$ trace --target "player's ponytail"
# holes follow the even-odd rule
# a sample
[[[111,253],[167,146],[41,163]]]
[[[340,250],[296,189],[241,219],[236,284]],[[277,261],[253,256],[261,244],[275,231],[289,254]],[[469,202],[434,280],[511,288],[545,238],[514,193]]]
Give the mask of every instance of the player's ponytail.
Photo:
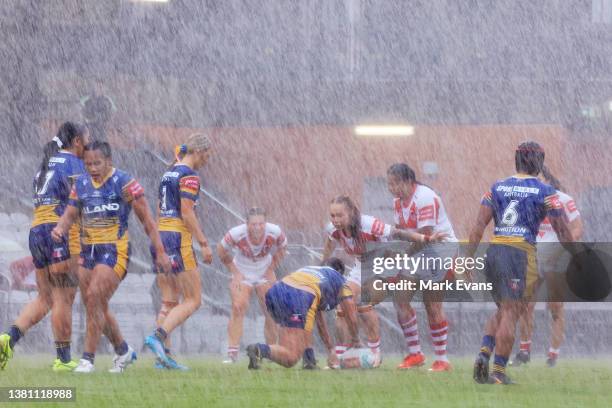
[[[41,189],[44,183],[49,166],[50,159],[62,149],[68,149],[72,147],[77,137],[83,137],[86,132],[86,128],[79,124],[72,122],[64,122],[59,128],[57,133],[50,142],[45,145],[43,149],[43,158],[37,174],[35,182],[37,191]]]
[[[554,188],[557,190],[562,190],[562,186],[558,178],[557,178],[551,173],[549,168],[543,164],[542,169],[542,175],[547,183],[548,183]]]

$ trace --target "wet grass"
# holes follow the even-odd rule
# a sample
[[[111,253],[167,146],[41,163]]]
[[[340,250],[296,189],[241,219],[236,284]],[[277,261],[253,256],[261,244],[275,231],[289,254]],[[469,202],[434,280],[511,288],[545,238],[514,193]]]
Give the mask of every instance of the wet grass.
[[[189,372],[163,371],[153,368],[153,358],[145,357],[120,376],[105,372],[110,366],[110,357],[101,356],[96,363],[97,372],[87,375],[70,373],[56,374],[50,370],[50,359],[37,356],[17,356],[4,371],[0,371],[0,387],[38,386],[43,387],[76,387],[77,403],[38,403],[34,406],[139,407],[189,406],[196,407],[224,406],[229,407],[250,407],[254,406],[283,407],[363,406],[372,407],[538,407],[612,407],[612,359],[592,360],[562,359],[555,369],[546,368],[543,360],[535,360],[527,367],[509,368],[510,375],[519,384],[511,386],[476,385],[471,378],[471,359],[455,359],[453,373],[429,373],[426,368],[408,371],[399,371],[394,368],[397,359],[388,358],[381,368],[375,370],[345,371],[285,369],[267,363],[262,370],[254,372],[246,369],[246,360],[242,360],[236,365],[224,366],[215,358],[192,358],[184,361],[192,368]],[[13,406],[26,406],[26,404],[9,404]]]

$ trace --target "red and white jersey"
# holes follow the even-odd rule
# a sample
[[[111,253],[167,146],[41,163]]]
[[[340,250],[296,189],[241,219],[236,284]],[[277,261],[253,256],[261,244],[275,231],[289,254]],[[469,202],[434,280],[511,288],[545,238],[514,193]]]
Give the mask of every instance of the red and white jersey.
[[[454,231],[446,213],[445,209],[439,196],[430,188],[417,183],[414,193],[409,201],[403,201],[399,198],[394,199],[394,220],[397,228],[400,229],[415,232],[422,228],[432,226],[434,232],[440,232],[445,233],[449,236],[444,241],[451,242],[457,241]]]
[[[570,223],[580,216],[580,214],[572,197],[565,193],[557,190],[559,200]],[[556,234],[553,229],[549,219],[546,217],[540,225],[537,237],[537,242],[559,242]]]
[[[271,253],[275,252],[279,249],[287,246],[287,238],[278,225],[270,223],[266,223],[264,233],[264,237],[260,244],[255,245],[249,240],[247,226],[246,224],[242,224],[233,228],[226,233],[221,243],[226,250],[233,249],[237,250],[237,257],[246,258],[254,262],[256,262],[271,256]]]
[[[326,231],[330,240],[338,242],[343,248],[348,255],[354,255],[359,256],[365,253],[365,242],[372,241],[386,241],[390,236],[393,227],[371,216],[365,215],[361,215],[361,227],[360,236],[362,245],[357,245],[356,241],[353,237],[349,237],[341,230],[335,228],[331,222],[326,227]]]

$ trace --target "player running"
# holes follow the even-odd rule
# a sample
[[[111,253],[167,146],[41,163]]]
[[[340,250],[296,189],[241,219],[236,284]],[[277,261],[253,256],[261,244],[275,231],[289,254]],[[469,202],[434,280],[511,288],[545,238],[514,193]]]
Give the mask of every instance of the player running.
[[[276,324],[267,311],[265,304],[265,294],[276,281],[275,271],[285,255],[287,242],[286,236],[278,225],[266,222],[266,211],[256,206],[247,211],[246,222],[229,230],[217,247],[219,257],[226,266],[232,276],[230,284],[230,294],[232,302],[232,310],[228,328],[228,343],[227,358],[223,363],[236,363],[238,355],[240,340],[242,335],[244,315],[248,309],[250,297],[254,289],[265,317],[264,335],[267,344],[274,344],[277,340],[277,329]],[[232,250],[237,254],[233,257]]]
[[[71,187],[76,177],[85,172],[82,159],[88,135],[86,127],[70,122],[65,122],[60,127],[55,138],[44,147],[44,156],[38,172],[34,178],[33,189],[34,217],[29,237],[29,245],[35,267],[38,290],[36,298],[25,306],[7,333],[0,334],[0,368],[3,369],[13,354],[14,347],[27,330],[40,321],[51,311],[51,323],[54,335],[57,356],[53,365],[53,371],[71,371],[78,365],[71,358],[72,306],[78,284],[77,270],[78,266],[77,258],[80,252],[79,226],[75,224],[69,231],[69,236],[59,242],[54,242],[51,237],[51,232],[66,208]]]
[[[446,234],[445,243],[436,247],[428,246],[413,256],[417,257],[423,255],[428,257],[451,258],[457,256],[457,247],[454,243],[458,242],[440,198],[432,189],[418,182],[412,169],[406,163],[397,163],[390,166],[387,172],[388,189],[394,197],[394,206],[395,226],[399,229],[423,234],[430,236],[437,232]],[[426,290],[422,293],[429,323],[431,337],[436,358],[429,371],[452,371],[446,352],[448,331],[448,323],[442,307],[443,292]],[[422,366],[425,362],[425,357],[421,350],[418,332],[416,312],[409,303],[414,292],[403,291],[395,293],[394,303],[397,313],[398,322],[403,332],[409,353],[397,368],[406,369]],[[447,271],[443,269],[417,270],[416,278],[438,282],[446,278]],[[413,277],[401,275],[405,278],[411,279]]]
[[[478,383],[506,384],[512,383],[505,371],[514,340],[516,324],[534,290],[537,278],[535,241],[541,223],[547,215],[552,227],[561,242],[570,242],[572,238],[567,225],[558,196],[554,188],[540,181],[537,177],[542,169],[545,155],[543,150],[536,142],[526,142],[519,145],[515,153],[515,163],[518,174],[496,182],[487,193],[483,196],[476,224],[470,233],[468,256],[473,256],[488,224],[493,220],[495,225],[493,238],[486,252],[486,273],[488,281],[493,284],[493,293],[498,309],[485,325],[485,331],[480,352],[475,362],[473,376]],[[489,359],[495,348],[493,373],[489,378]]]
[[[344,278],[344,264],[338,258],[328,258],[323,266],[306,266],[275,283],[265,295],[265,301],[268,312],[280,326],[279,343],[273,345],[261,343],[248,345],[246,351],[249,358],[248,369],[258,369],[263,358],[269,359],[287,368],[294,366],[304,353],[314,360],[314,353],[311,347],[312,341],[312,330],[316,321],[320,336],[328,351],[328,365],[336,368],[339,364],[323,313],[341,305],[345,313],[352,346],[360,348],[355,305],[353,295]]]
[[[566,285],[564,281],[564,273],[570,261],[569,254],[560,244],[548,218],[545,218],[540,227],[537,238],[537,250],[539,281],[543,279],[546,285],[548,299],[547,306],[552,318],[551,329],[551,339],[546,364],[550,367],[554,367],[559,356],[560,348],[564,338],[564,311],[561,299]],[[568,226],[574,241],[580,240],[583,232],[583,226],[580,214],[572,197],[561,191],[562,187],[558,179],[544,166],[541,171],[545,181],[556,189],[565,214],[569,222]],[[525,313],[520,317],[520,349],[514,358],[513,365],[521,365],[530,361],[531,339],[533,332],[535,302],[530,302]]]
[[[66,209],[51,234],[55,242],[62,242],[68,230],[81,213],[82,234],[81,263],[80,276],[89,279],[81,285],[87,313],[86,336],[83,355],[74,372],[89,373],[94,371],[95,352],[102,330],[112,334],[110,339],[116,354],[113,360],[113,366],[109,371],[115,373],[121,373],[136,357],[134,350],[124,341],[115,319],[108,309],[108,302],[127,272],[129,257],[128,218],[132,207],[156,249],[158,267],[170,271],[170,263],[157,232],[144,196],[144,190],[137,181],[128,174],[113,167],[110,144],[103,142],[95,141],[85,147],[84,161],[87,173],[78,177],[73,186]],[[113,326],[111,330],[104,327],[109,325]]]
[[[431,236],[409,230],[402,230],[391,226],[373,217],[361,214],[354,202],[347,196],[338,196],[330,202],[330,214],[331,222],[326,226],[327,237],[324,244],[323,260],[329,259],[338,244],[342,247],[346,254],[355,257],[355,265],[352,269],[347,280],[348,285],[358,302],[358,312],[365,329],[368,341],[367,345],[380,361],[380,335],[379,320],[372,303],[364,304],[359,302],[361,291],[361,259],[366,250],[366,242],[386,241],[392,239],[417,242],[421,243],[440,240],[446,237],[445,233],[434,232]],[[339,337],[341,343],[336,346],[336,353],[341,356],[348,346],[344,340],[346,340],[346,323],[344,319],[344,311],[339,307],[336,323]]]
[[[145,344],[157,357],[157,366],[169,369],[187,369],[172,358],[167,343],[170,333],[198,310],[201,304],[201,282],[193,247],[193,239],[197,242],[201,249],[204,263],[212,264],[212,252],[195,213],[195,207],[199,201],[200,181],[197,171],[207,163],[211,153],[211,142],[205,134],[196,133],[190,136],[178,149],[177,160],[162,177],[159,189],[158,218],[158,228],[164,248],[171,261],[173,273],[167,274],[157,267],[157,280],[162,296],[162,306],[156,323],[157,327],[152,335],[146,337]],[[153,259],[156,259],[155,247],[151,247]],[[181,294],[184,300],[178,303]]]

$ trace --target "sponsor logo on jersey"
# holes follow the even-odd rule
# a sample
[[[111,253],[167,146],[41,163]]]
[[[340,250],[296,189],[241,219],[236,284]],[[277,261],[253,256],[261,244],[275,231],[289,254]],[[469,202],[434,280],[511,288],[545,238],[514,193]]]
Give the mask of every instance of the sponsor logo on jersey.
[[[120,209],[120,205],[117,203],[108,203],[110,204],[95,205],[97,206],[89,207],[85,207],[84,209],[84,213],[86,214],[90,214],[109,211],[117,211]]]

